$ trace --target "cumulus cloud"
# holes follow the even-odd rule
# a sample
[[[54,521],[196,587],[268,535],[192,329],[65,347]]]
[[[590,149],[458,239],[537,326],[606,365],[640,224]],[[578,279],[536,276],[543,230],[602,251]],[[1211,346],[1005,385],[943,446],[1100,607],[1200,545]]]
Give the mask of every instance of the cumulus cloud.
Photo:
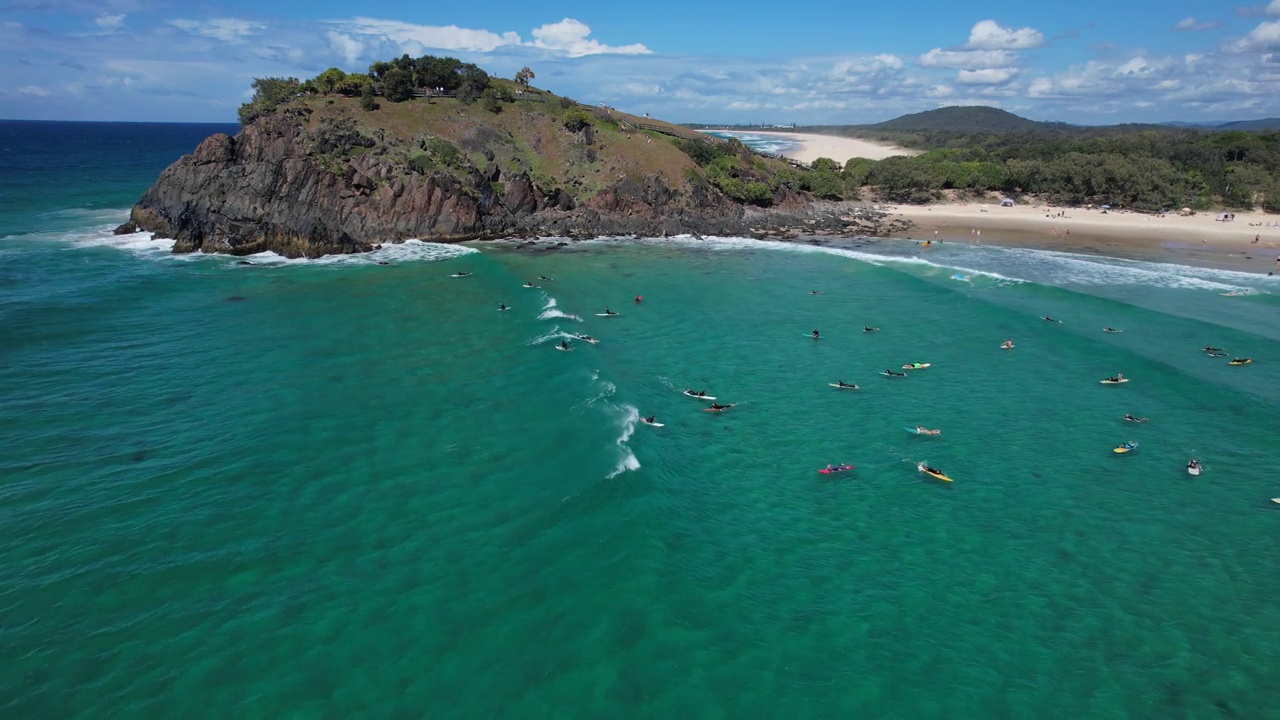
[[[25,86],[18,89],[18,93],[40,97],[48,97],[52,92],[42,87],[34,86]]]
[[[922,67],[961,69],[986,69],[1012,66],[1017,58],[1017,54],[1006,50],[966,50],[952,51],[935,48],[919,57],[919,62]]]
[[[970,70],[960,70],[955,81],[965,85],[1000,85],[1008,82],[1018,75],[1019,69],[1006,67],[1004,68],[994,68]]]
[[[571,57],[601,54],[621,54],[625,55],[650,54],[650,50],[642,44],[635,44],[623,46],[607,46],[593,39],[589,39],[590,29],[587,25],[575,19],[566,18],[556,23],[546,24],[532,30],[533,41],[532,46],[549,50],[563,52]]]
[[[329,31],[325,34],[329,42],[329,47],[340,56],[348,67],[356,66],[366,50],[363,42],[351,37],[334,31]]]
[[[1270,51],[1280,49],[1280,20],[1261,23],[1243,38],[1227,45],[1227,49],[1238,52]]]
[[[1041,46],[1044,42],[1043,34],[1032,28],[1009,29],[1002,27],[993,20],[984,20],[975,24],[971,30],[966,47],[970,49],[981,50],[1015,50],[1035,48]]]
[[[231,43],[237,43],[244,42],[246,38],[266,28],[262,23],[231,18],[218,18],[205,21],[198,21],[186,19],[177,19],[167,22],[172,26],[194,35],[220,40]]]
[[[1198,21],[1193,17],[1186,17],[1175,25],[1173,29],[1180,32],[1193,31],[1201,31],[1213,29],[1221,26],[1221,22],[1217,21]]]

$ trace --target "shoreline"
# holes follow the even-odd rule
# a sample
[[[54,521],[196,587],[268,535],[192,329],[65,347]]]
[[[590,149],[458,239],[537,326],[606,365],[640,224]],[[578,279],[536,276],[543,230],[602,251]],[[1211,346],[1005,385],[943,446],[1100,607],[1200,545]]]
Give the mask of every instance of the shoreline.
[[[849,159],[860,158],[879,160],[893,156],[914,156],[920,152],[885,143],[880,143],[848,137],[799,132],[775,131],[760,131],[718,130],[714,131],[738,135],[750,135],[777,138],[787,140],[793,143],[793,147],[778,154],[786,158],[808,164],[821,157],[825,157],[834,160],[843,167]]]
[[[1114,210],[1105,212],[1096,209],[1022,205],[1001,208],[998,204],[954,202],[919,206],[904,205],[880,206],[892,216],[912,222],[911,229],[890,233],[888,237],[911,240],[990,244],[1048,250],[1248,272],[1266,276],[1268,272],[1280,273],[1280,217],[1258,212],[1237,212],[1229,223],[1216,220],[1218,213],[1208,212],[1187,216],[1171,213],[1161,216]]]

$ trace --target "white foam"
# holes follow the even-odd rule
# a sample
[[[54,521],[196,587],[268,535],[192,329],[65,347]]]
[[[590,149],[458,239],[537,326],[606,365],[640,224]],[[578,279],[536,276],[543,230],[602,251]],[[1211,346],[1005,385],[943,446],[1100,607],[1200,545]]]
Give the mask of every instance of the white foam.
[[[621,453],[620,459],[612,472],[606,478],[611,480],[624,472],[638,470],[641,466],[633,451],[626,444],[633,434],[640,417],[638,408],[625,403],[618,408],[623,414],[621,420],[621,431],[615,443]]]
[[[1025,264],[1030,271],[1048,274],[1046,279],[1050,284],[1077,285],[1137,285],[1196,290],[1233,291],[1256,290],[1261,283],[1274,283],[1278,279],[1258,274],[1157,262],[1113,258],[1037,249],[985,246],[984,252],[1001,258],[1004,262]]]
[[[582,318],[576,315],[566,313],[554,308],[545,310],[539,314],[538,318],[543,320],[559,318],[567,319],[581,322]]]

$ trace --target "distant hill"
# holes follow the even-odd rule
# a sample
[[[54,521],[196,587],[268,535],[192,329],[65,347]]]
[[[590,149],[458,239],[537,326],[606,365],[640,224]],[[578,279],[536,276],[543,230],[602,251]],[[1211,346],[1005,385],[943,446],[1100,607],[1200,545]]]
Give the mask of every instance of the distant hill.
[[[1214,127],[1215,130],[1232,131],[1246,131],[1250,132],[1267,131],[1276,131],[1280,130],[1280,118],[1267,118],[1263,119],[1231,122],[1221,124]]]
[[[983,106],[952,106],[903,116],[884,122],[863,127],[876,131],[899,132],[933,132],[942,131],[958,133],[1014,133],[1068,127],[1062,123],[1047,123],[1030,120],[1001,109]]]

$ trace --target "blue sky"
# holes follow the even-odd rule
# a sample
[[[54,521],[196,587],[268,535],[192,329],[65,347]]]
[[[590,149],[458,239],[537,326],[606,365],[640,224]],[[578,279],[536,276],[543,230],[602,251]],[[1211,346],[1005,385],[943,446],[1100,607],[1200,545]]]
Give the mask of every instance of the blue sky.
[[[549,5],[526,2],[288,2],[137,0],[0,0],[0,117],[23,119],[233,121],[254,76],[312,77],[329,66],[363,72],[372,60],[427,54],[456,56],[506,78],[527,65],[536,73],[535,85],[576,99],[679,122],[864,123],[946,105],[989,104],[1036,119],[1092,124],[1140,121],[1243,119],[1280,116],[1280,0],[1248,5],[1204,1],[1080,0],[1067,5],[1001,0],[982,2],[808,2],[772,4],[769,9],[655,0],[643,4],[570,1]]]

